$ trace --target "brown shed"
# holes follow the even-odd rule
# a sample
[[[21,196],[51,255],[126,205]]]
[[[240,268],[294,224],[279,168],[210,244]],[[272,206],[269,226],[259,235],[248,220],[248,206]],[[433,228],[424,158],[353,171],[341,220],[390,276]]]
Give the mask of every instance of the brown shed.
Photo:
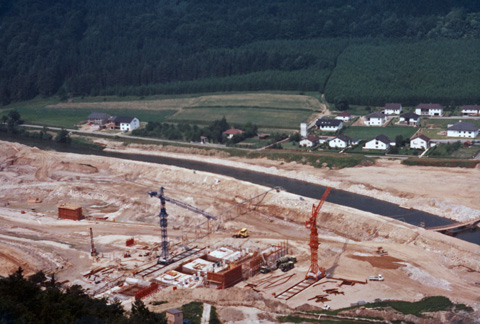
[[[63,219],[80,220],[84,218],[82,211],[82,207],[80,206],[73,205],[69,204],[61,204],[63,205],[58,205],[58,214],[59,218]]]
[[[175,309],[169,309],[167,310],[166,311],[166,315],[167,323],[170,324],[183,324],[183,313],[181,310]]]

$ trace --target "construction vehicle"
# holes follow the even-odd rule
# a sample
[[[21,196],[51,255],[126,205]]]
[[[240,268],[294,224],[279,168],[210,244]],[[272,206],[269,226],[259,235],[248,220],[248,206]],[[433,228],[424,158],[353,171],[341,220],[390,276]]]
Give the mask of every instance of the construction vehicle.
[[[272,271],[273,270],[275,270],[270,267],[271,266],[265,265],[264,265],[260,267],[260,273],[268,273]]]
[[[294,268],[294,263],[293,261],[289,261],[287,262],[281,263],[279,266],[280,269],[284,272],[286,272]]]
[[[377,254],[382,256],[384,255],[388,255],[388,252],[380,246],[379,248],[378,246],[376,253],[377,251]]]
[[[249,234],[247,228],[242,228],[242,229],[232,235],[233,238],[248,238],[249,236]]]
[[[297,261],[295,256],[286,256],[279,258],[276,262],[276,268],[280,268],[282,264],[290,262],[294,263],[293,264],[297,262]]]
[[[382,275],[380,274],[377,275],[379,276],[373,276],[369,277],[369,280],[372,281],[384,281],[384,279]]]

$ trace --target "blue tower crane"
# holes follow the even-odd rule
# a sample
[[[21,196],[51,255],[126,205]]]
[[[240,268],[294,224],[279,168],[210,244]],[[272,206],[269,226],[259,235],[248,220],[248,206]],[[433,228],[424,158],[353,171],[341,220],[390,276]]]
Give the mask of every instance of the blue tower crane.
[[[159,193],[151,191],[147,193],[152,197],[158,197],[161,202],[161,207],[159,215],[160,219],[161,234],[162,242],[162,252],[158,259],[157,263],[160,264],[168,265],[171,261],[168,248],[167,226],[168,222],[167,219],[168,215],[166,211],[166,200],[164,196],[164,189],[162,186]]]

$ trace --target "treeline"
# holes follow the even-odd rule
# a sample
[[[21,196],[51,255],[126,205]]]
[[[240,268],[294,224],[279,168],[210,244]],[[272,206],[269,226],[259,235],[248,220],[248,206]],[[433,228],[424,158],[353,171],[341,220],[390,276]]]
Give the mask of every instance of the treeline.
[[[231,127],[224,116],[222,119],[213,121],[211,124],[206,127],[201,128],[196,125],[192,125],[184,123],[174,124],[155,122],[148,122],[145,128],[132,131],[132,135],[139,136],[153,137],[155,138],[173,140],[181,140],[189,142],[200,142],[202,137],[206,137],[206,141],[214,143],[235,144],[252,137],[257,136],[257,126],[250,123],[242,126],[235,125],[235,127],[242,129],[243,133],[235,135],[229,140],[224,134],[224,132],[231,128]]]
[[[463,104],[474,104],[480,102],[480,56],[478,52],[480,45],[480,39],[469,40],[405,41],[377,41],[349,46],[338,58],[337,65],[330,78],[325,90],[326,99],[331,102],[335,102],[338,97],[346,98],[348,102],[363,105],[383,105],[388,102],[399,102],[405,105],[416,105],[422,102],[431,102],[440,103],[446,106],[453,106]]]
[[[139,1],[113,0],[98,1],[50,0],[40,1],[18,0],[5,0],[0,2],[0,104],[29,99],[38,95],[47,96],[58,95],[65,99],[70,95],[141,94],[244,90],[275,90],[322,91],[338,55],[353,38],[406,38],[422,40],[444,38],[458,39],[480,37],[480,2],[472,0],[443,0],[434,2],[407,0],[382,1],[326,0],[321,1],[307,0],[293,1],[283,0],[254,2],[243,0],[211,1],[143,0]]]
[[[123,324],[163,323],[167,322],[164,314],[150,312],[140,299],[134,302],[131,313],[127,314],[119,302],[108,304],[106,299],[94,299],[85,294],[81,287],[76,285],[66,289],[60,289],[53,277],[49,279],[41,272],[35,274],[27,279],[23,275],[23,271],[20,269],[6,278],[0,278],[0,323],[37,323],[41,324],[62,323],[95,323],[99,324],[108,323]]]

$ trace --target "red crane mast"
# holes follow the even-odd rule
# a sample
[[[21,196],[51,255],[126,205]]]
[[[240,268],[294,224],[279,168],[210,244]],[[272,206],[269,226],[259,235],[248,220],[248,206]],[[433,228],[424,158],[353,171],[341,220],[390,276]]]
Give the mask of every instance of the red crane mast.
[[[319,243],[318,238],[317,223],[317,219],[318,213],[330,192],[332,188],[328,187],[326,190],[317,206],[313,205],[312,210],[312,214],[309,220],[305,221],[305,226],[310,229],[310,240],[309,244],[311,252],[311,264],[305,278],[310,279],[319,280],[325,276],[325,270],[323,267],[319,267],[318,262],[318,249]]]

